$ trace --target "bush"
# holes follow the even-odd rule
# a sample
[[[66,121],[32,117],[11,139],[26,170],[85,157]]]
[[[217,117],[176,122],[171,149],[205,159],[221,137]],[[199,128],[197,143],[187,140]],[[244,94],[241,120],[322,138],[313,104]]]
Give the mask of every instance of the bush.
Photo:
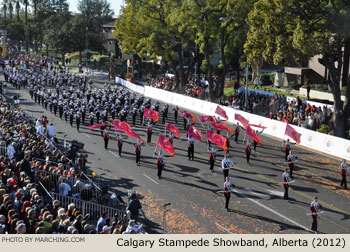
[[[292,89],[299,90],[300,86],[300,85],[294,82],[290,82],[289,84],[288,82],[288,88]]]
[[[274,83],[274,79],[275,75],[274,73],[271,73],[267,74],[263,74],[261,77],[262,85],[267,86],[272,85]]]
[[[328,130],[329,131],[328,125],[324,124],[323,123],[319,129],[317,129],[317,132],[321,133],[328,134]]]

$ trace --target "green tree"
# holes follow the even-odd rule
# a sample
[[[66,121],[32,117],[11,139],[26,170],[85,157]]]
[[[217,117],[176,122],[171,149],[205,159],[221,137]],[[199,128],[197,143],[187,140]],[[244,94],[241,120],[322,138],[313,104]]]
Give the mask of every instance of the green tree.
[[[88,42],[88,46],[90,50],[103,51],[104,49],[103,44],[102,29],[102,25],[112,21],[113,15],[114,13],[109,4],[106,0],[80,0],[78,4],[78,9],[80,13],[84,20],[85,25],[85,29],[87,33]]]
[[[72,45],[74,44],[73,37],[73,28],[72,30],[73,24],[73,20],[72,15],[68,12],[60,12],[55,15],[50,16],[45,22],[45,27],[44,42],[52,48],[54,48],[57,52],[61,54],[62,60],[62,65],[66,64],[65,63],[65,54],[72,52],[74,48]]]
[[[154,0],[148,1],[140,1],[130,0],[126,2],[126,6],[122,11],[122,15],[120,19],[116,21],[116,37],[120,44],[124,53],[132,54],[136,54],[140,57],[147,55],[156,62],[158,56],[161,56],[163,61],[170,64],[175,74],[176,85],[179,92],[183,91],[189,72],[193,69],[194,61],[192,60],[189,68],[185,72],[184,65],[183,51],[186,49],[190,51],[194,44],[195,35],[192,28],[188,22],[184,21],[183,11],[186,6],[183,1],[175,0],[164,0],[158,1]]]
[[[350,0],[306,0],[302,1],[296,0],[260,0],[254,5],[254,9],[249,13],[248,22],[251,28],[244,51],[248,54],[248,58],[251,63],[262,57],[266,60],[275,64],[286,64],[292,60],[301,64],[311,57],[318,55],[323,55],[320,61],[329,71],[329,76],[330,80],[329,85],[333,92],[334,104],[333,125],[334,123],[334,135],[340,137],[345,137],[346,124],[350,114],[350,84],[346,89],[346,98],[345,102],[341,101],[341,95],[340,90],[342,70],[344,63],[349,61],[349,56],[345,55],[345,62],[343,48],[349,48],[350,40],[350,29],[348,25],[350,22]]]

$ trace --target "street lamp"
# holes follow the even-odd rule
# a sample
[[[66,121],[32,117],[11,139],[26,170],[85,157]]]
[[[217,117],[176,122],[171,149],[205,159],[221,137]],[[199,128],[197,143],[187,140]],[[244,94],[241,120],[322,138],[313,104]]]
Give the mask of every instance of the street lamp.
[[[248,77],[249,65],[247,61],[246,68],[246,80],[245,95],[245,107],[247,113],[248,107]]]

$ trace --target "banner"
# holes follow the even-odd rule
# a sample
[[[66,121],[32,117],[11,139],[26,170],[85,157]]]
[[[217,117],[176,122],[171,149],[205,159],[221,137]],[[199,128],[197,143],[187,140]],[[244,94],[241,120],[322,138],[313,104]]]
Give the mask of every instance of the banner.
[[[230,132],[233,132],[233,130],[229,128],[229,126],[225,123],[210,123],[210,125],[211,125],[215,128],[220,131],[222,130],[226,130]]]
[[[237,113],[235,113],[235,120],[240,122],[243,126],[244,128],[248,128],[247,127],[249,123],[249,121],[239,114]]]
[[[87,128],[91,129],[95,129],[105,126],[110,124],[108,123],[104,123],[106,124],[97,124],[89,126]]]
[[[184,116],[186,116],[192,120],[192,122],[196,122],[196,120],[193,113],[184,111],[180,111],[178,112]]]
[[[301,134],[300,134],[293,128],[287,123],[287,125],[285,131],[285,135],[289,136],[290,137],[295,141],[298,143],[300,143]]]
[[[170,141],[162,135],[160,133],[159,138],[157,143],[157,147],[158,146],[167,152],[172,156],[174,156],[175,155],[174,150],[174,148]]]
[[[207,130],[207,137],[208,141],[209,141],[217,145],[222,148],[226,151],[227,151],[227,138],[224,137],[220,135],[209,130]]]
[[[202,141],[202,135],[201,131],[194,127],[195,126],[190,126],[192,127],[186,132],[186,134],[191,136],[196,139],[200,141]]]
[[[170,123],[167,123],[166,121],[165,126],[166,130],[168,130],[174,134],[177,138],[180,138],[179,133],[180,135],[180,130],[174,125]]]
[[[144,110],[144,116],[153,120],[157,122],[158,122],[159,118],[159,112],[157,112],[157,111],[146,108]]]
[[[201,122],[208,122],[208,121],[216,123],[217,122],[215,116],[199,116],[200,123]]]
[[[130,128],[131,129],[126,129],[125,132],[128,136],[129,137],[134,137],[138,139],[144,143],[144,141],[141,137],[140,138],[136,132],[135,132]]]
[[[249,125],[248,125],[246,129],[246,135],[250,136],[251,138],[252,136],[252,139],[261,145],[262,141],[251,128]]]
[[[227,120],[228,120],[228,117],[225,110],[223,109],[218,105],[216,108],[215,113],[221,116]]]
[[[130,129],[131,131],[131,127],[128,123],[115,120],[113,120],[114,127],[117,131],[118,130],[122,131],[126,133],[126,129]]]

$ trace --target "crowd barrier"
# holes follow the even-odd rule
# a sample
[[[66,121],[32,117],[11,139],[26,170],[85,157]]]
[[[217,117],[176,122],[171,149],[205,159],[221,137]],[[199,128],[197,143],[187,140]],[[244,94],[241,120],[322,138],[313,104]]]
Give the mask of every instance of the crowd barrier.
[[[116,83],[121,85],[125,87],[134,91],[135,92],[142,94],[144,94],[145,90],[144,92],[144,87],[142,86],[136,85],[130,82],[125,80],[118,77],[116,77]]]
[[[84,199],[91,198],[90,200],[100,201],[101,197],[102,197],[101,193],[101,189],[89,180],[84,179],[71,176],[65,176],[57,173],[53,173],[48,171],[42,170],[35,170],[34,176],[35,178],[35,182],[37,183],[41,182],[46,189],[51,192],[59,192],[59,185],[61,180],[69,184],[70,188],[71,186],[72,193],[75,197]],[[74,186],[78,180],[85,185],[89,185],[89,191],[85,190],[83,186],[79,187]]]
[[[59,201],[61,206],[67,209],[68,205],[72,203],[74,203],[76,208],[80,209],[83,216],[87,214],[90,214],[89,221],[97,221],[100,217],[102,213],[107,213],[107,216],[111,218],[118,214],[118,216],[123,216],[125,212],[125,211],[118,209],[98,204],[92,202],[86,201],[71,197],[67,196],[65,196],[55,193],[50,194],[53,196],[54,200],[58,200]]]
[[[331,155],[340,158],[350,160],[350,141],[346,139],[341,138],[321,133],[304,128],[291,125],[298,133],[302,134],[301,137],[300,145],[305,147]],[[138,92],[148,97],[165,102],[169,104],[176,105],[182,108],[206,115],[215,115],[215,111],[218,104],[205,101],[156,88],[145,86],[144,88],[144,92]],[[236,113],[241,115],[247,119],[250,123],[261,125],[267,127],[264,131],[264,134],[284,140],[288,139],[289,137],[285,135],[286,123],[242,111],[227,107],[221,106],[226,112],[229,118],[228,123],[236,124],[238,122],[234,120]],[[128,86],[132,87],[131,90],[135,90],[137,85],[128,82]],[[312,104],[319,104],[315,106],[324,106],[325,104],[318,105],[321,103],[307,102]],[[287,97],[287,99],[295,99],[293,98]]]
[[[248,88],[248,95],[250,95],[252,93],[263,95],[276,97],[275,96],[277,95],[274,93],[270,92],[256,89],[252,89]],[[238,94],[245,93],[245,89],[247,88],[244,87],[240,87],[238,90]]]

